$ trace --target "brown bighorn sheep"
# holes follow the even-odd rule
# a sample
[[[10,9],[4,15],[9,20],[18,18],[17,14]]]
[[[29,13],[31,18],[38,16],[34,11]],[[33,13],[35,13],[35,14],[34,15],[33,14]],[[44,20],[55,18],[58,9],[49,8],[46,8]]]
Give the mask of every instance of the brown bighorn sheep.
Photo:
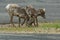
[[[10,24],[11,22],[14,27],[13,20],[13,16],[15,16],[19,17],[19,28],[20,26],[20,19],[23,18],[24,20],[25,21],[21,24],[23,25],[26,20],[27,23],[28,16],[25,9],[20,7],[18,4],[8,4],[6,7],[6,9],[10,17]]]
[[[32,25],[30,24],[34,23],[34,25],[38,26],[38,21],[37,17],[40,16],[44,18],[45,19],[46,18],[45,15],[45,8],[40,9],[36,10],[36,9],[32,7],[32,5],[28,6],[26,6],[27,14],[28,14],[30,18],[33,18],[31,19],[29,24]],[[32,20],[34,21],[31,21]]]

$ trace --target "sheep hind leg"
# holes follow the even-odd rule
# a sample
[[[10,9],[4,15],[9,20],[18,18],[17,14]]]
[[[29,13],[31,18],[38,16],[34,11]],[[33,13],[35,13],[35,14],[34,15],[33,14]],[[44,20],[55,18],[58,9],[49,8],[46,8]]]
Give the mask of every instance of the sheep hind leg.
[[[20,26],[20,22],[21,24],[20,16],[19,18],[19,28]]]
[[[13,16],[10,16],[10,23],[14,28],[15,26],[13,22]]]
[[[38,19],[36,17],[36,25],[38,28]]]

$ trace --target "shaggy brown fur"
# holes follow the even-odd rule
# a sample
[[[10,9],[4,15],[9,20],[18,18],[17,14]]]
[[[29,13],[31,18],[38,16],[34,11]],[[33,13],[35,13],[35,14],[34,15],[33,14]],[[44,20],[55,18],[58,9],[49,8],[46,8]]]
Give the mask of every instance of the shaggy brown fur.
[[[25,9],[24,9],[20,7],[18,6],[20,5],[14,4],[10,4],[6,6],[6,9],[10,17],[10,22],[14,27],[13,20],[13,16],[17,16],[19,18],[19,28],[20,26],[20,22],[21,20],[20,19],[23,18],[24,20],[24,22],[21,24],[23,25],[25,21],[27,21],[28,20],[28,16]]]
[[[41,9],[36,10],[33,8],[26,6],[27,13],[29,16],[31,20],[30,20],[29,24],[32,25],[33,22],[35,26],[38,26],[38,21],[37,17],[40,16],[44,18],[45,18],[45,10]],[[32,18],[34,19],[31,19]],[[32,20],[34,21],[31,21]]]

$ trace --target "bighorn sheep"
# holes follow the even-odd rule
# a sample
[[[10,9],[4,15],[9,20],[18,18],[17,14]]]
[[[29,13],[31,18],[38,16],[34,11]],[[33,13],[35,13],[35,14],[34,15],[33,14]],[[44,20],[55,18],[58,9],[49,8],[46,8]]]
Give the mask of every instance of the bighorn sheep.
[[[19,17],[19,28],[20,26],[20,19],[23,18],[24,20],[25,21],[21,24],[23,25],[26,20],[27,23],[28,17],[28,16],[25,9],[20,7],[18,4],[8,4],[6,7],[6,9],[10,17],[10,24],[11,22],[14,27],[13,20],[13,16],[15,16]]]
[[[30,18],[33,18],[30,20],[34,20],[29,22],[31,23],[28,24],[32,25],[30,24],[34,23],[34,25],[38,26],[38,21],[37,17],[40,16],[44,18],[45,19],[46,18],[45,15],[45,8],[43,8],[36,10],[36,9],[31,6],[33,5],[28,5],[30,6],[26,6],[27,14],[28,14]]]

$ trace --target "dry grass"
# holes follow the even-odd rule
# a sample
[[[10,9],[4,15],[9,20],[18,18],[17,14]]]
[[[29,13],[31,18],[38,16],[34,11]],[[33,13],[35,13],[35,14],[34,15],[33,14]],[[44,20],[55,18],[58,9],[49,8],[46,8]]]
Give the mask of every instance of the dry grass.
[[[4,25],[0,25],[0,33],[60,33],[60,23],[39,23],[39,26],[37,27],[32,26],[30,27],[25,26],[27,27],[25,27],[21,26],[23,27],[19,27],[16,25],[18,24],[15,24],[17,27],[13,27],[9,26],[9,24]]]

